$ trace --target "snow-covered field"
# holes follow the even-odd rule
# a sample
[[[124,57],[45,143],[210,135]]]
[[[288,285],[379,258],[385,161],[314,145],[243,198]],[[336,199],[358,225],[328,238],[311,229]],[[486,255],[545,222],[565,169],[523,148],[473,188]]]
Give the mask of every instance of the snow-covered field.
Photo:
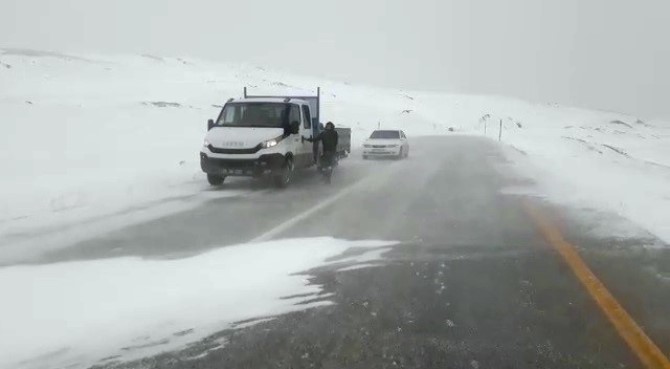
[[[323,118],[354,129],[354,144],[359,144],[377,125],[402,128],[410,135],[457,133],[485,135],[497,140],[499,120],[503,121],[502,141],[526,153],[529,165],[523,166],[539,181],[540,191],[554,201],[605,210],[624,216],[666,241],[670,241],[670,173],[670,123],[644,121],[620,114],[563,107],[552,104],[536,104],[510,98],[401,91],[292,75],[257,66],[223,64],[191,59],[146,56],[75,56],[19,50],[1,50],[0,55],[0,227],[0,245],[16,242],[38,230],[48,231],[170,198],[195,195],[207,188],[199,169],[198,154],[208,118],[216,117],[220,105],[230,97],[239,97],[244,86],[263,93],[313,93],[318,85],[323,91]]]

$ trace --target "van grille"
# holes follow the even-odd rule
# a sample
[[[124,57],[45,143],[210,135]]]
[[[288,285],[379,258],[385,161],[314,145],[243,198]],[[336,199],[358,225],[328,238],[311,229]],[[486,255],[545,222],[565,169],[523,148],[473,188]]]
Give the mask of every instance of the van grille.
[[[222,154],[252,154],[256,153],[261,149],[261,145],[257,145],[257,146],[253,148],[241,149],[229,149],[219,148],[213,147],[211,144],[207,146],[209,150],[213,153]]]

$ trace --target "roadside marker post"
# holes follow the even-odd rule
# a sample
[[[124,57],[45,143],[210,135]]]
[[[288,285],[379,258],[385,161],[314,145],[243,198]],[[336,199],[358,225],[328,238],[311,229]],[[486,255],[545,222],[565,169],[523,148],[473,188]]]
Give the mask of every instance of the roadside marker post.
[[[502,131],[502,119],[500,119],[499,122],[500,122],[499,125],[499,141],[501,141]]]

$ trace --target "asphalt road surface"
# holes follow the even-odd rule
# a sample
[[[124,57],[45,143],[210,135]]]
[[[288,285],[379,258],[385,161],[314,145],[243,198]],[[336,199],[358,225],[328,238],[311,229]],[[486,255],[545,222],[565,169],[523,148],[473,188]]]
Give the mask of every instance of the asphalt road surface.
[[[506,188],[528,185],[529,181],[514,174],[497,144],[481,138],[457,137],[414,138],[408,160],[363,161],[356,153],[341,163],[330,186],[324,186],[313,172],[299,176],[291,188],[276,191],[262,182],[234,180],[223,188],[254,188],[252,196],[212,200],[197,208],[133,226],[43,256],[40,262],[139,255],[145,257],[180,257],[202,252],[213,246],[279,238],[330,236],[339,238],[397,240],[401,243],[383,255],[382,266],[343,271],[325,267],[312,271],[313,282],[323,285],[328,299],[336,304],[283,315],[248,327],[220,332],[190,348],[120,365],[129,368],[587,368],[641,368],[646,367],[565,261],[538,228],[537,220],[527,214],[529,204],[546,215],[638,325],[663,352],[670,353],[670,257],[666,250],[641,247],[647,240],[594,237],[586,225],[569,216],[570,211],[545,204],[541,199],[506,193]],[[201,355],[223,338],[227,343],[223,348]]]

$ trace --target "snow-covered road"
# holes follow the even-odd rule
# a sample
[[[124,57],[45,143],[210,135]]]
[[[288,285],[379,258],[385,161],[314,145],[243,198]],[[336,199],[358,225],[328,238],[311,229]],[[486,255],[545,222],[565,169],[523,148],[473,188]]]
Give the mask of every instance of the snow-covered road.
[[[357,154],[342,162],[330,187],[322,185],[316,173],[304,173],[292,187],[282,192],[256,183],[253,196],[214,198],[186,210],[143,222],[39,255],[28,265],[0,268],[0,285],[9,304],[3,305],[3,315],[14,317],[0,338],[1,347],[16,356],[2,356],[5,367],[48,367],[54,365],[108,364],[165,352],[141,363],[143,367],[185,366],[262,368],[279,363],[280,367],[341,366],[380,367],[394,362],[413,367],[460,363],[490,366],[504,362],[513,367],[530,361],[542,367],[573,365],[584,367],[634,366],[638,363],[575,278],[538,233],[532,219],[523,211],[523,201],[535,202],[552,217],[608,287],[661,347],[669,347],[667,313],[670,291],[666,266],[670,256],[665,248],[649,249],[648,244],[663,244],[633,224],[605,213],[600,220],[613,221],[633,237],[604,236],[579,209],[553,208],[533,194],[536,185],[517,171],[525,157],[509,155],[507,148],[487,139],[458,136],[413,139],[412,157],[403,161],[363,161]],[[242,244],[262,235],[270,243]],[[233,188],[251,183],[240,179]]]

